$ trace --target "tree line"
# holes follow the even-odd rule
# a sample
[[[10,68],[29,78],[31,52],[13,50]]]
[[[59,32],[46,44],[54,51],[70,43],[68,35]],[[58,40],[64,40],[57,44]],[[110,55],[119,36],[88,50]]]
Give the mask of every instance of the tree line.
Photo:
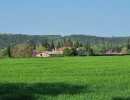
[[[4,34],[0,33],[0,49],[8,48],[7,47],[8,45],[13,44],[19,44],[24,43],[30,40],[34,41],[36,44],[37,45],[38,45],[44,41],[45,41],[46,37],[47,38],[49,43],[51,43],[53,39],[54,44],[58,45],[57,44],[59,40],[60,41],[62,42],[61,45],[64,41],[64,38],[69,39],[70,37],[73,42],[74,44],[77,40],[80,44],[81,42],[84,46],[86,42],[89,41],[90,45],[96,44],[97,45],[101,44],[99,43],[103,43],[103,44],[107,41],[113,45],[124,45],[127,41],[128,37],[101,37],[86,35],[72,35],[68,36],[52,35],[31,35],[15,34]]]
[[[27,40],[21,43],[10,42],[7,47],[0,49],[0,57],[35,57],[37,51],[39,53],[45,51],[52,51],[54,48],[54,51],[56,46],[58,48],[56,49],[63,47],[67,47],[63,52],[63,56],[76,56],[77,54],[76,52],[77,48],[83,51],[84,51],[85,55],[103,54],[108,51],[111,50],[113,52],[121,52],[123,48],[127,48],[129,50],[126,52],[130,54],[130,46],[129,41],[130,43],[128,36],[127,39],[126,38],[125,43],[123,45],[119,44],[113,44],[112,41],[105,40],[101,40],[96,43],[90,41],[90,39],[86,39],[84,40],[82,35],[78,35],[77,34],[77,38],[80,38],[80,40],[72,38],[76,36],[76,35],[72,36],[67,36],[63,37],[59,36],[47,36],[45,37],[41,36],[42,38],[41,42],[35,42],[38,40],[34,40],[31,38],[32,40]],[[18,36],[22,36],[27,37],[23,35],[15,35]],[[2,35],[7,35],[8,37],[8,34],[4,34]],[[7,42],[8,39],[4,40]],[[36,38],[38,39],[38,37],[34,37]],[[0,39],[2,40],[1,37]],[[19,37],[18,39],[20,39]],[[28,38],[24,38],[26,39]],[[97,41],[96,39],[95,41]],[[10,34],[9,35],[10,37]]]

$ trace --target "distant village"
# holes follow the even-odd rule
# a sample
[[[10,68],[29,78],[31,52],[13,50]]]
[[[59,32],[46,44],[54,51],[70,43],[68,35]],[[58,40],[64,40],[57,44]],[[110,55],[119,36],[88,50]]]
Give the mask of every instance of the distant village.
[[[34,41],[29,41],[25,43],[17,44],[13,44],[8,46],[7,48],[0,50],[0,57],[7,57],[18,58],[35,57],[55,57],[72,56],[94,56],[115,55],[123,55],[130,54],[130,49],[129,38],[125,45],[118,46],[114,46],[107,41],[106,40],[105,44],[96,45],[96,44],[91,45],[88,41],[85,43],[84,44],[80,43],[77,40],[74,44],[70,38],[66,39],[64,39],[61,43],[59,40],[57,44],[56,45],[53,41],[50,43],[49,44],[47,39],[45,39],[42,44],[36,45]]]
[[[38,57],[55,57],[59,55],[63,55],[63,51],[68,47],[62,47],[58,49],[56,49],[56,48],[51,51],[44,51],[40,53],[39,53],[36,51],[35,50],[33,51],[37,58]],[[121,52],[116,52],[118,51],[112,52],[112,50],[110,50],[103,54],[108,55],[120,55],[127,54],[128,49],[127,48],[123,48]],[[76,52],[77,56],[86,56],[86,55],[85,51],[78,48],[77,47]],[[70,50],[70,47],[69,48]]]

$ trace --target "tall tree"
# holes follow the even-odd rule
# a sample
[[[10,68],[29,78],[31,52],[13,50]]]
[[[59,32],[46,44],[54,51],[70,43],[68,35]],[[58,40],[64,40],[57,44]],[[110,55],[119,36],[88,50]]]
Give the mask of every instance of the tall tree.
[[[60,40],[59,42],[58,40],[57,47],[58,48],[62,47],[61,46]]]
[[[11,57],[11,46],[10,44],[7,48],[7,53],[8,57]]]
[[[128,37],[127,44],[127,49],[130,49],[129,39]]]
[[[35,50],[36,48],[36,43],[32,40],[30,40],[26,43],[32,48],[30,49]]]
[[[73,45],[72,41],[71,40],[69,36],[68,41],[68,43],[71,48]]]
[[[100,47],[98,45],[94,45],[90,47],[93,49],[93,53],[95,54],[99,54],[100,52]]]
[[[76,41],[75,46],[77,49],[79,47],[79,43],[80,42]]]
[[[81,43],[78,45],[81,47],[83,47],[83,44]]]
[[[65,45],[66,42],[66,38],[64,36],[64,40],[63,41]]]
[[[48,39],[46,38],[42,44],[43,47],[48,48],[49,42],[48,44]]]
[[[90,47],[90,45],[88,41],[87,42],[86,44],[85,42],[85,51],[87,52]]]
[[[106,50],[107,50],[111,49],[109,47],[109,42],[107,41],[105,41],[105,46]]]
[[[50,47],[51,45],[51,50],[56,48],[55,47],[53,40],[52,40],[51,44]]]
[[[47,50],[44,46],[40,44],[37,48],[38,53],[39,52],[42,52]]]
[[[90,48],[88,50],[88,55],[91,56],[93,55],[93,50],[94,49]]]

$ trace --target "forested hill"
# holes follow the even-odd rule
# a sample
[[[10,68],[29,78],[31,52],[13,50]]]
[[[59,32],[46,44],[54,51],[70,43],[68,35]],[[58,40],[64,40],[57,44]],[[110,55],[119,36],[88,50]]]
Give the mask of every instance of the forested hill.
[[[101,37],[86,35],[77,35],[63,36],[65,37],[58,35],[30,35],[14,34],[0,34],[0,49],[6,48],[8,45],[13,44],[17,44],[24,43],[30,40],[33,40],[37,45],[43,42],[44,42],[45,39],[49,40],[47,41],[51,43],[52,39],[56,45],[58,42],[58,41],[62,42],[65,40],[63,39],[67,39],[70,38],[74,44],[77,40],[79,43],[86,44],[84,43],[89,42],[91,45],[96,44],[105,43],[107,41],[113,44],[114,45],[122,45],[126,44],[129,37]]]

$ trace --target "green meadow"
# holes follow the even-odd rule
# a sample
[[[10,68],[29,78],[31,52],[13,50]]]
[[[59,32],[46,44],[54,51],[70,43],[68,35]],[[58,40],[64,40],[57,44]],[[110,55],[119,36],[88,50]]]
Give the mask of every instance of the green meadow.
[[[46,58],[1,58],[0,61],[0,100],[130,100],[130,56],[105,56],[97,57],[91,56],[93,57],[68,57]]]

